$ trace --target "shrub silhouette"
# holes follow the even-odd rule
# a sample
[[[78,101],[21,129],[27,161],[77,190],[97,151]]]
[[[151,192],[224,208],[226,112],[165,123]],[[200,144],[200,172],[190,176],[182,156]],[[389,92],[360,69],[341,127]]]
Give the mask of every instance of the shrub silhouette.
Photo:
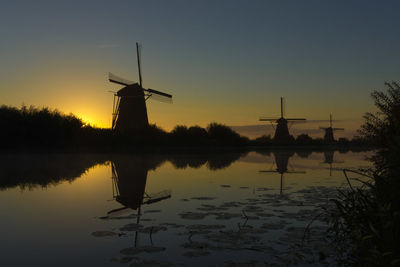
[[[222,124],[217,123],[213,122],[214,123],[210,123],[207,127],[207,130],[209,138],[214,142],[220,144],[227,144],[231,145],[236,144],[242,145],[246,143],[248,140],[247,138],[241,136],[229,127]]]
[[[86,124],[79,118],[72,114],[66,114],[47,108],[26,107],[16,108],[3,105],[0,109],[0,123],[5,126],[0,133],[0,144],[2,148],[11,149],[22,149],[27,148],[44,149],[89,150],[106,152],[111,151],[122,151],[126,150],[133,151],[138,148],[161,146],[226,146],[244,146],[248,145],[259,146],[284,145],[316,145],[323,146],[327,144],[321,139],[312,139],[306,135],[302,135],[288,142],[281,142],[274,140],[269,136],[264,136],[251,140],[238,134],[229,127],[215,122],[210,124],[205,128],[198,126],[190,126],[178,125],[169,133],[153,124],[141,132],[116,132],[109,129],[96,128]],[[342,142],[337,143],[347,146],[352,145],[352,141]],[[359,141],[357,145],[364,145]]]
[[[374,91],[371,95],[374,100],[378,111],[374,113],[365,113],[365,122],[362,126],[360,132],[361,136],[375,142],[380,147],[373,159],[374,167],[366,171],[361,169],[358,173],[364,176],[363,187],[355,188],[351,186],[352,181],[348,179],[349,190],[342,190],[335,201],[335,206],[329,211],[334,242],[346,250],[339,250],[344,257],[345,265],[358,266],[398,266],[400,262],[400,249],[399,245],[400,239],[400,196],[398,192],[400,185],[400,169],[399,165],[400,151],[400,87],[397,82],[385,83],[388,92]],[[339,140],[339,142],[345,143],[349,140]],[[361,140],[357,138],[354,142]],[[370,179],[365,181],[366,177]]]
[[[308,134],[299,134],[301,135],[297,136],[296,141],[297,144],[310,144],[314,141],[313,140]]]
[[[85,125],[80,119],[71,114],[67,115],[63,114],[56,110],[51,110],[48,108],[39,109],[32,106],[29,107],[23,106],[19,109],[2,105],[0,108],[0,121],[1,125],[6,125],[0,133],[1,139],[4,145],[39,145],[37,146],[53,144],[62,145],[66,141],[71,140],[78,135]]]

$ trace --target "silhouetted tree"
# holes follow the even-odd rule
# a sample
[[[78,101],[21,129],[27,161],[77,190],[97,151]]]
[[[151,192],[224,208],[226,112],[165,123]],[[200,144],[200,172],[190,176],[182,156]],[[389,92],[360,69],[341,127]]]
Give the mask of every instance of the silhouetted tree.
[[[249,140],[246,138],[241,136],[229,127],[222,124],[220,124],[213,122],[215,123],[210,123],[207,127],[208,137],[212,140],[217,144],[232,145],[236,144],[241,145],[239,144],[244,144]]]
[[[297,144],[310,144],[314,141],[313,140],[308,134],[299,134],[301,135],[297,136],[296,141]]]
[[[340,242],[339,247],[346,247],[344,255],[347,261],[345,265],[358,266],[394,266],[400,263],[400,249],[399,245],[400,239],[400,196],[398,192],[400,185],[400,168],[399,164],[400,154],[400,87],[397,82],[385,83],[387,92],[374,91],[371,95],[374,100],[378,111],[374,113],[368,112],[364,117],[366,122],[361,126],[360,135],[376,143],[379,149],[373,159],[374,167],[366,171],[361,169],[360,172],[371,179],[362,181],[364,187],[351,187],[346,191],[341,191],[335,201],[336,205],[331,209],[331,229],[336,242]],[[354,183],[348,179],[349,184]]]
[[[375,105],[378,109],[378,111],[374,113],[369,112],[364,115],[365,122],[361,127],[360,134],[365,137],[376,142],[383,147],[398,147],[400,143],[400,87],[399,83],[395,82],[390,83],[386,82],[387,92],[375,91],[371,94],[372,98],[374,99]]]

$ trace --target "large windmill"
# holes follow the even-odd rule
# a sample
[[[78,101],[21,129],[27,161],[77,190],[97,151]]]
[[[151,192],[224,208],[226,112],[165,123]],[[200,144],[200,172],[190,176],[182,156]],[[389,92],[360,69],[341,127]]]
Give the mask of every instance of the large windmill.
[[[319,128],[325,131],[324,137],[324,141],[328,143],[331,143],[335,141],[334,136],[334,131],[343,130],[345,129],[343,128],[333,128],[332,125],[332,114],[330,114],[330,126],[328,127],[321,127]]]
[[[289,133],[288,122],[301,121],[307,120],[304,118],[285,118],[284,115],[284,98],[282,97],[280,98],[281,104],[281,117],[279,118],[266,118],[262,117],[258,120],[261,121],[270,121],[271,123],[275,122],[277,124],[275,129],[274,140],[283,141],[287,141],[291,139],[291,137]]]
[[[151,97],[161,101],[172,101],[172,95],[155,90],[143,88],[141,70],[140,47],[138,43],[136,43],[137,60],[138,64],[139,83],[135,83],[131,81],[121,78],[109,72],[109,81],[115,83],[125,86],[114,94],[113,110],[112,117],[112,129],[123,132],[130,131],[142,131],[148,127],[148,121],[147,110],[145,101]]]

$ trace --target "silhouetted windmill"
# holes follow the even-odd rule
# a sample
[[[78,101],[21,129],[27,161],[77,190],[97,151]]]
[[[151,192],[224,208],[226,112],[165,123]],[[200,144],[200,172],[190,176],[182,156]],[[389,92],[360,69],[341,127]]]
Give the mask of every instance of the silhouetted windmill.
[[[334,131],[343,130],[345,129],[343,128],[333,128],[332,125],[332,114],[330,114],[330,126],[328,127],[321,127],[319,128],[325,131],[324,137],[324,141],[330,143],[334,142],[335,141],[334,136]]]
[[[293,156],[295,152],[287,151],[275,151],[271,153],[273,153],[275,160],[274,160],[276,167],[275,171],[271,169],[269,170],[261,170],[258,172],[263,173],[279,173],[280,175],[280,194],[284,193],[283,192],[283,181],[284,175],[285,173],[298,174],[305,174],[305,171],[288,170],[289,158]]]
[[[301,121],[307,120],[304,118],[285,118],[284,115],[284,99],[285,98],[281,97],[281,117],[279,118],[265,118],[261,117],[258,121],[265,121],[276,122],[277,124],[275,131],[274,138],[275,140],[282,141],[287,141],[291,139],[291,137],[289,133],[288,122]]]
[[[136,43],[137,56],[139,80],[139,83],[135,83],[131,81],[121,78],[109,72],[109,81],[115,83],[126,86],[113,95],[114,97],[112,119],[112,129],[119,131],[138,131],[146,129],[148,126],[148,121],[147,110],[145,101],[151,97],[161,101],[171,101],[172,95],[151,89],[143,89],[141,70],[140,49],[139,43]]]

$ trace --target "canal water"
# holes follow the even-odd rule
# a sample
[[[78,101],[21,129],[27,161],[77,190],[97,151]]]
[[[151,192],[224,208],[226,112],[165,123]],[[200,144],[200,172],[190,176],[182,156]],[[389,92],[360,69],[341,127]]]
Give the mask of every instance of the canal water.
[[[237,266],[326,265],[333,261],[326,233],[327,226],[322,211],[336,195],[338,189],[347,189],[347,184],[342,170],[365,168],[372,166],[367,159],[373,152],[304,151],[275,150],[271,151],[225,153],[196,153],[125,155],[81,154],[2,154],[0,174],[0,266]]]

